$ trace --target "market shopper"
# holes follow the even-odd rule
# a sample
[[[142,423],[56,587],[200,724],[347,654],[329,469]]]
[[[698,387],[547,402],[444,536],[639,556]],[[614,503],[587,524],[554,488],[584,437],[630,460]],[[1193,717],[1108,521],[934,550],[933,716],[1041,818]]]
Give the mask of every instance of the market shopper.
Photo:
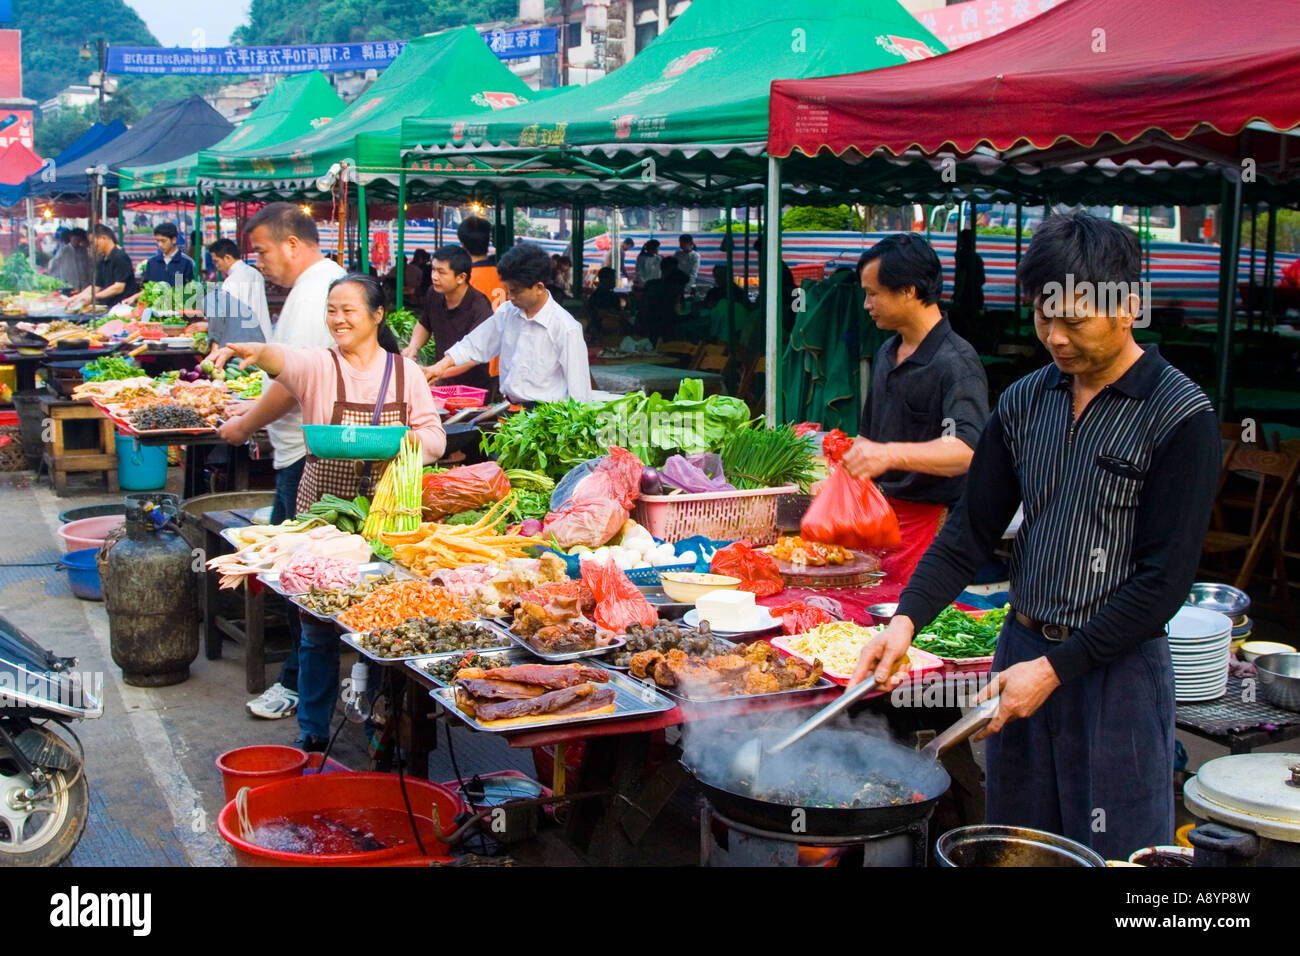
[[[466,363],[482,363],[500,355],[500,385],[502,393],[513,402],[531,404],[542,401],[585,400],[591,396],[591,380],[582,326],[546,291],[552,265],[546,252],[534,243],[520,243],[503,256],[497,266],[510,300],[468,335],[450,347],[445,356],[429,369],[430,382]]]
[[[191,323],[185,330],[186,335],[206,331],[211,342],[219,346],[238,341],[268,341],[272,335],[263,275],[241,259],[238,247],[231,239],[221,238],[209,244],[207,248],[220,275],[224,277],[219,291],[211,291],[205,297],[204,314],[214,318]]]
[[[384,321],[383,292],[379,283],[367,275],[349,274],[330,283],[325,323],[335,344],[330,348],[291,349],[278,344],[246,343],[232,345],[229,350],[242,359],[241,365],[256,364],[300,403],[304,423],[343,425],[406,425],[420,438],[426,464],[438,460],[445,450],[445,437],[435,403],[416,363],[397,354],[397,340]],[[338,693],[339,641],[332,625],[304,614],[298,658],[298,745],[311,752],[324,750]],[[321,459],[309,454],[297,495],[296,512],[302,512],[327,493],[348,498],[371,493],[371,485],[379,478],[380,468],[354,461]]]
[[[137,293],[139,288],[134,269],[125,251],[118,245],[116,233],[109,227],[99,222],[94,228],[94,243],[96,254],[93,281],[73,296],[69,303],[69,310],[77,308],[91,300],[93,291],[95,300],[100,304],[110,307]]]
[[[267,280],[290,290],[268,341],[287,348],[327,348],[335,342],[325,321],[326,303],[330,283],[346,274],[339,265],[321,254],[316,224],[309,215],[291,203],[270,203],[248,221],[247,234],[260,271]],[[276,488],[271,520],[274,524],[294,516],[299,485],[305,465],[306,448],[301,426],[302,416],[296,398],[279,383],[267,379],[260,400],[229,406],[227,420],[218,430],[219,436],[233,445],[244,444],[264,427],[273,450]],[[297,614],[289,614],[292,645],[276,683],[247,705],[253,716],[274,719],[290,716],[297,706],[299,626]],[[214,363],[222,364],[233,354],[228,348],[213,352]]]
[[[679,248],[674,254],[679,269],[686,278],[686,287],[689,291],[694,288],[697,281],[700,263],[700,255],[695,246],[693,236],[689,234],[684,234],[679,237]]]
[[[178,243],[179,234],[175,224],[168,222],[161,222],[154,227],[153,238],[159,250],[145,262],[142,282],[163,282],[174,286],[178,279],[181,286],[195,279],[195,262],[179,250]]]
[[[901,546],[885,555],[881,566],[891,580],[905,582],[934,538],[949,509],[959,501],[975,446],[988,418],[988,384],[980,358],[971,345],[955,333],[939,307],[943,284],[942,266],[933,249],[919,236],[902,232],[888,237],[861,254],[857,269],[865,294],[864,307],[878,328],[896,333],[879,348],[874,360],[868,395],[860,416],[859,435],[844,457],[844,466],[853,477],[875,479],[897,514],[902,538]]]
[[[469,284],[472,267],[471,258],[462,246],[451,244],[436,249],[431,260],[432,281],[419,322],[412,331],[411,339],[402,353],[413,361],[432,335],[435,349],[435,362],[445,356],[450,346],[459,341],[489,318],[494,310],[486,295]],[[487,366],[472,362],[460,371],[453,369],[440,379],[442,385],[461,385],[491,390],[495,387]],[[431,366],[422,371],[433,380]]]
[[[1136,848],[1173,841],[1174,683],[1165,626],[1188,594],[1208,524],[1221,455],[1219,428],[1211,403],[1197,385],[1131,336],[1139,302],[1141,251],[1136,235],[1120,225],[1081,214],[1051,216],[1038,227],[1017,276],[1034,305],[1036,330],[1053,363],[1014,383],[1002,396],[976,447],[963,499],[912,576],[887,629],[864,648],[852,684],[873,672],[882,682],[915,633],[959,593],[995,548],[1018,505],[1026,513],[1013,548],[1010,573],[1011,612],[1001,632],[993,665],[995,677],[982,696],[999,695],[998,713],[987,728],[987,822],[1039,828],[1085,843],[1107,858],[1124,858]],[[1074,289],[1075,301],[1064,301],[1063,288]]]
[[[504,304],[508,296],[496,265],[495,258],[488,254],[492,236],[492,224],[482,217],[470,216],[461,221],[457,229],[458,243],[469,253],[471,261],[470,285],[487,296],[495,311]]]

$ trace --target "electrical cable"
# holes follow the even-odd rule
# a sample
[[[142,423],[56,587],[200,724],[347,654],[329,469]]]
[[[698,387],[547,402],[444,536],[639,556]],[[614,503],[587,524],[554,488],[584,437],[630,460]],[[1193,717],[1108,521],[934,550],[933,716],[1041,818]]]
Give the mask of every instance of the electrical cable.
[[[395,741],[397,769],[399,784],[415,841],[422,857],[428,855],[423,844],[411,805],[407,789],[403,770],[405,762],[405,757],[399,741]],[[404,693],[396,693],[396,701],[393,705],[395,728],[400,727],[400,720]],[[390,697],[394,694],[393,683],[389,670],[385,668],[384,677],[385,685]]]

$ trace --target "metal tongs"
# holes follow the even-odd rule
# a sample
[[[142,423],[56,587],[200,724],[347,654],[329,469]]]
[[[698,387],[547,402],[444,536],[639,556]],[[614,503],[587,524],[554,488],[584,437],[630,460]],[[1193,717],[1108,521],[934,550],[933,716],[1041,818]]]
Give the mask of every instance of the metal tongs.
[[[758,778],[762,760],[765,755],[775,755],[787,749],[876,689],[877,683],[874,674],[814,714],[774,745],[764,748],[761,740],[757,738],[747,741],[735,754],[729,768],[729,779],[739,788],[748,790]],[[996,714],[998,701],[996,697],[982,703],[937,736],[921,750],[934,760],[949,748],[977,732],[989,723]],[[894,665],[893,673],[907,664],[908,657],[904,653]]]

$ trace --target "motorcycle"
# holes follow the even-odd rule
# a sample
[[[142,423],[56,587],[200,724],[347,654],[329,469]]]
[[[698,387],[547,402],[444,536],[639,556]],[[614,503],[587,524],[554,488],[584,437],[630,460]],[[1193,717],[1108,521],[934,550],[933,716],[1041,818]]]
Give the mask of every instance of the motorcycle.
[[[0,615],[0,866],[56,866],[70,855],[84,831],[89,808],[89,786],[84,770],[84,751],[79,739],[69,726],[71,720],[99,718],[104,706],[83,675],[74,670],[78,659],[58,656],[42,647],[4,617]]]

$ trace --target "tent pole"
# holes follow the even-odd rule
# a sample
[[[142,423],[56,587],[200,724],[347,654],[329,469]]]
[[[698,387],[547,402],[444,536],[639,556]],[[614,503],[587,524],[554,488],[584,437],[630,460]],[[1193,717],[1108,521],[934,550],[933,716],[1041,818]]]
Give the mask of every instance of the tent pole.
[[[1265,314],[1270,318],[1273,314],[1275,279],[1275,259],[1277,232],[1276,226],[1277,218],[1277,205],[1270,203],[1268,207],[1268,221],[1266,235],[1266,246],[1264,272],[1265,278]]]
[[[1239,249],[1241,184],[1239,175],[1234,172],[1225,177],[1221,186],[1220,221],[1220,263],[1218,317],[1218,367],[1216,375],[1216,397],[1220,421],[1228,421],[1232,410],[1230,387],[1230,374],[1233,356],[1234,306],[1238,268]]]
[[[1022,207],[1021,203],[1017,200],[1016,205],[1015,245],[1015,271],[1018,272],[1022,251],[1023,228]],[[1013,276],[1014,292],[1014,309],[1016,336],[1018,337],[1020,332],[1021,312],[1022,305],[1021,288],[1018,281]]]
[[[779,159],[769,155],[767,185],[767,230],[765,236],[765,257],[764,267],[766,275],[765,318],[766,329],[765,410],[767,427],[772,428],[779,424],[779,390],[778,339],[783,291],[781,287],[781,243],[780,236],[781,214],[781,168]]]
[[[585,229],[585,208],[583,204],[575,203],[571,205],[571,256],[573,267],[573,274],[576,285],[574,292],[579,298],[584,272],[583,256]],[[621,261],[621,250],[615,250],[616,261]],[[621,282],[622,276],[618,275],[616,279],[616,284]]]
[[[726,281],[729,287],[726,289],[728,314],[727,319],[727,332],[728,354],[734,356],[736,352],[735,331],[735,302],[732,286],[734,282],[734,266],[733,205],[733,191],[728,190],[726,196],[726,220],[725,233],[726,255]]]
[[[359,259],[360,257],[359,269],[364,274],[368,274],[370,262],[369,247],[369,223],[365,184],[358,181],[357,195],[358,199]]]
[[[751,251],[750,228],[751,208],[748,203],[744,208],[745,212],[744,235],[744,283],[743,287],[746,297],[748,296],[750,273],[750,257]]]
[[[1249,282],[1250,295],[1248,312],[1250,327],[1253,331],[1254,318],[1260,304],[1257,300],[1255,287],[1256,283],[1257,237],[1257,226],[1258,204],[1252,201],[1251,210],[1251,223],[1250,240],[1251,250],[1250,259]]]
[[[404,305],[404,283],[405,261],[404,247],[405,239],[405,217],[407,186],[405,160],[403,159],[400,166],[397,205],[397,248],[396,271],[396,307],[399,311]]]
[[[124,204],[119,193],[117,208],[117,216],[118,238],[124,249],[125,247],[125,219]],[[104,221],[105,217],[101,217],[100,221]]]
[[[218,239],[222,237],[221,199],[218,190],[214,185],[211,190],[211,197],[213,205],[215,226],[214,231],[214,238]]]
[[[201,185],[196,184],[195,197],[195,211],[194,230],[192,236],[193,243],[192,248],[192,256],[194,259],[196,276],[201,270],[201,258],[199,252],[202,242],[202,200]]]
[[[507,197],[504,201],[504,206],[502,215],[504,231],[506,238],[505,249],[512,248],[515,243],[515,207],[513,198]]]
[[[26,223],[26,227],[28,242],[28,253],[29,263],[34,272],[36,266],[35,252],[36,244],[34,222],[34,203],[30,196],[25,199]]]
[[[507,248],[503,231],[503,224],[501,200],[499,189],[494,195],[494,223],[493,242],[495,255],[498,260],[503,254],[503,250]]]

